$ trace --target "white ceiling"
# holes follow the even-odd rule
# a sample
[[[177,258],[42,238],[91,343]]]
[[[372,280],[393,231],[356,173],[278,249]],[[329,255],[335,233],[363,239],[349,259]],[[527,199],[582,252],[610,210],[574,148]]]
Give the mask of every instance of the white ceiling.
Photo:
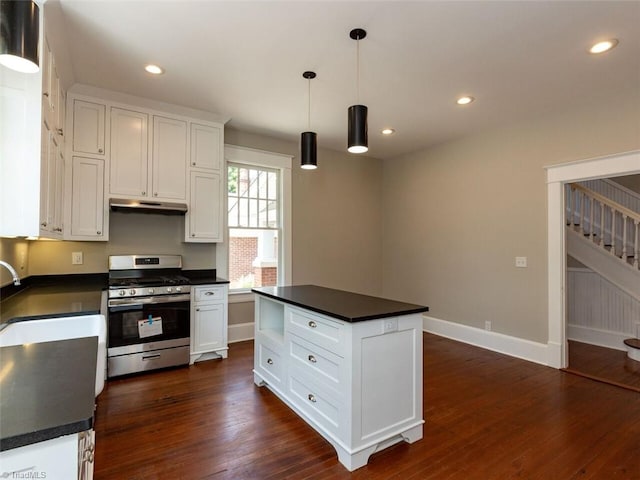
[[[369,33],[360,43],[361,102],[369,106],[369,156],[388,158],[497,126],[577,108],[583,103],[633,101],[640,107],[640,2],[480,1],[464,2],[338,1],[88,0],[48,0],[54,12],[51,31],[68,50],[67,58],[73,81],[217,113],[231,118],[230,127],[296,140],[307,127],[307,81],[301,77],[304,70],[315,70],[317,78],[311,81],[311,124],[321,147],[346,151],[347,107],[356,102],[356,42],[348,37],[350,29],[361,27]],[[617,48],[599,57],[586,52],[594,41],[614,37],[621,40]],[[154,78],[141,69],[148,62],[160,64],[167,73]],[[472,94],[477,100],[467,107],[458,107],[454,101],[460,94]],[[389,125],[398,131],[393,137],[381,137],[378,130]]]

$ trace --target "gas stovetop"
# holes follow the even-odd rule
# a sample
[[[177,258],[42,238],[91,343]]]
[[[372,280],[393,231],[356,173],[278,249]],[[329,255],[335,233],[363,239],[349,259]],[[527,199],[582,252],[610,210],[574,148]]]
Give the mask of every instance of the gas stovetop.
[[[181,274],[181,257],[172,255],[130,255],[126,256],[109,256],[109,298],[119,298],[151,296],[186,293],[190,292],[189,279]]]

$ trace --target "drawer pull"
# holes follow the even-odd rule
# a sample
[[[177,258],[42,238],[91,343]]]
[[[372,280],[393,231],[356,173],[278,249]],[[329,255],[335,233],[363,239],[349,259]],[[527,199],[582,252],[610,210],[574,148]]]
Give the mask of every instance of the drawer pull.
[[[309,321],[308,324],[308,326],[312,328],[316,328],[317,326],[316,322],[312,321]]]
[[[317,359],[312,355],[308,355],[308,360],[312,363],[316,363],[317,361]]]
[[[272,365],[273,365],[274,361],[273,363],[273,360],[270,358],[267,359],[267,364]]]
[[[156,359],[161,358],[161,355],[159,354],[154,354],[156,355],[152,355],[143,357],[142,358],[143,361]]]
[[[312,394],[308,394],[308,398],[310,402],[316,403],[316,399],[314,395]]]
[[[209,296],[214,295],[215,293],[211,291],[208,291],[204,293],[204,295]]]

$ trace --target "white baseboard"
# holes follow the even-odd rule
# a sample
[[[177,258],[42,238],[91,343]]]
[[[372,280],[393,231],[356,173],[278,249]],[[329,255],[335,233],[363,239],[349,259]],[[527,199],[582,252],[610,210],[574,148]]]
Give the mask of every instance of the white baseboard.
[[[623,342],[625,339],[633,337],[633,334],[616,332],[575,325],[568,325],[567,332],[568,339],[590,344],[614,349],[623,351],[627,350]]]
[[[540,364],[557,367],[552,359],[553,354],[549,350],[551,346],[544,344],[464,325],[423,315],[423,327],[426,332],[483,348]]]
[[[228,326],[228,343],[231,343],[254,339],[254,322],[246,322],[248,323],[234,324]]]

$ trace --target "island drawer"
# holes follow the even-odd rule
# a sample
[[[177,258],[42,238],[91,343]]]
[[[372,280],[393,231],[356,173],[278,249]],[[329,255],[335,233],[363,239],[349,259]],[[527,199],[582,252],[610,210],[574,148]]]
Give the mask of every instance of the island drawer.
[[[329,319],[323,316],[312,314],[296,308],[288,307],[286,316],[287,320],[287,329],[291,332],[306,340],[340,356],[344,358],[346,340],[344,324],[342,322]]]
[[[288,377],[288,388],[291,399],[297,408],[301,410],[307,417],[331,434],[338,434],[340,429],[341,419],[341,411],[345,408],[343,402],[322,388],[310,378],[295,368],[292,368]]]
[[[294,364],[317,382],[321,382],[333,390],[340,391],[345,382],[344,378],[345,370],[343,367],[344,359],[341,357],[323,348],[306,341],[294,334],[290,334],[288,344],[289,356],[293,364]]]
[[[261,342],[256,345],[257,350],[256,354],[259,373],[264,376],[267,382],[275,382],[279,384],[282,384],[283,363],[280,355],[263,343]]]

